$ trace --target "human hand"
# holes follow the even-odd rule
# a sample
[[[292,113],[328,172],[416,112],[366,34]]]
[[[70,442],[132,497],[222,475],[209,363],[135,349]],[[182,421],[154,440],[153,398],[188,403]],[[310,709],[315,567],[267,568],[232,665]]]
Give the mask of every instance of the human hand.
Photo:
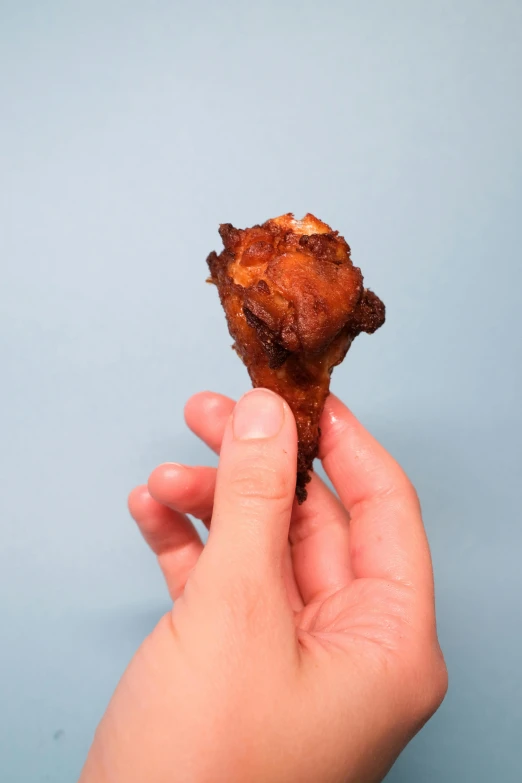
[[[80,783],[102,782],[273,783],[372,783],[381,780],[402,749],[438,707],[447,689],[447,674],[436,633],[431,562],[416,493],[399,466],[335,397],[329,396],[322,421],[321,460],[340,497],[340,503],[315,474],[310,484],[308,500],[300,507],[295,503],[296,427],[288,406],[270,392],[258,390],[246,394],[234,409],[232,400],[208,392],[191,398],[186,409],[186,422],[212,449],[221,451],[219,469],[163,464],[152,473],[147,486],[132,491],[128,507],[158,559],[175,605],[141,646],[121,680],[98,729]],[[212,526],[205,548],[186,514],[190,513]]]

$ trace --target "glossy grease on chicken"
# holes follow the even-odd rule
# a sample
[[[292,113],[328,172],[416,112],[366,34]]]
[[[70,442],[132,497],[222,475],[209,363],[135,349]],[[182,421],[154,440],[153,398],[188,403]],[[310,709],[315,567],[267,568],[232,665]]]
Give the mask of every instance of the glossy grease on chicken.
[[[300,503],[307,497],[305,485],[310,479],[309,472],[317,454],[320,434],[319,421],[329,389],[332,369],[342,361],[354,338],[362,331],[372,333],[384,323],[386,309],[380,299],[364,287],[361,271],[351,263],[349,244],[338,233],[309,213],[301,221],[287,214],[248,229],[236,229],[230,224],[222,224],[219,231],[225,248],[221,253],[212,252],[207,259],[210,270],[210,281],[216,284],[236,351],[247,367],[253,386],[271,389],[286,400],[295,415],[299,439],[296,494]]]

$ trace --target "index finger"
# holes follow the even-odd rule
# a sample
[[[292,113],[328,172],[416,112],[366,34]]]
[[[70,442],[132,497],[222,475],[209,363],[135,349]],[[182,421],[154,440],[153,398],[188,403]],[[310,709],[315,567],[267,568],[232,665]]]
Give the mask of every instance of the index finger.
[[[355,578],[366,577],[382,578],[424,587],[431,592],[433,588],[431,559],[417,495],[411,483],[402,469],[386,450],[378,443],[339,399],[331,394],[327,400],[321,423],[320,459],[341,500],[350,514],[350,551],[352,568]]]

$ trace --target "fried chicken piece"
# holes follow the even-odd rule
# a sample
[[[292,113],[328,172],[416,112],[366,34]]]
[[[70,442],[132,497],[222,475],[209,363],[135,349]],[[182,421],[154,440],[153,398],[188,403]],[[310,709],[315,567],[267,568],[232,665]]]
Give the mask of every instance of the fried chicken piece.
[[[364,287],[361,271],[351,263],[349,244],[338,233],[309,213],[300,222],[290,213],[246,230],[236,229],[230,224],[221,225],[219,231],[225,248],[221,253],[212,252],[207,259],[210,271],[209,282],[216,284],[236,351],[247,367],[253,386],[268,388],[284,398],[294,413],[299,437],[296,494],[300,504],[307,498],[306,485],[317,452],[320,435],[319,422],[329,390],[331,372],[344,358],[354,338],[362,331],[372,333],[384,323],[385,309],[380,299]]]

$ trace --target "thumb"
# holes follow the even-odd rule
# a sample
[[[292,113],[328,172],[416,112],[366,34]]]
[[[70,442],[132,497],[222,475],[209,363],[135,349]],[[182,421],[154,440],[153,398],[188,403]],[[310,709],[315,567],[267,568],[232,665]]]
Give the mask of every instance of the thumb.
[[[221,575],[226,562],[228,578],[237,578],[243,570],[251,577],[264,579],[271,573],[282,573],[296,481],[297,439],[295,420],[289,406],[276,394],[265,389],[256,389],[249,392],[239,400],[229,421],[223,439],[217,477],[211,530],[207,546],[209,558],[219,558]]]

